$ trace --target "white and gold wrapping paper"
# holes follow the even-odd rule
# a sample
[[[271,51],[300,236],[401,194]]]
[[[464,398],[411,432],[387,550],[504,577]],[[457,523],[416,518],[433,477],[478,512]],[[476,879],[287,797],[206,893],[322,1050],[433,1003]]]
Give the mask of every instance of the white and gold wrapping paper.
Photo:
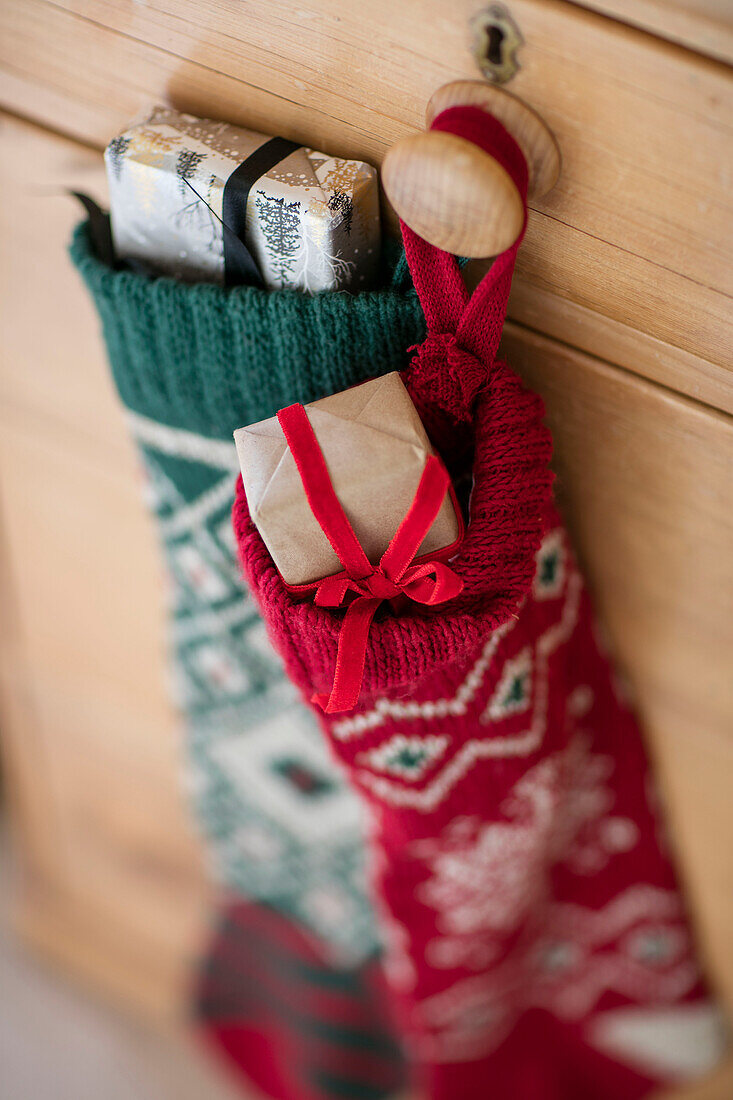
[[[199,119],[159,106],[143,122],[133,125],[110,142],[105,153],[109,182],[112,233],[118,259],[142,261],[157,272],[191,282],[225,283],[225,232],[221,222],[225,185],[236,169],[267,142],[269,137],[225,123]],[[377,173],[372,166],[297,147],[252,184],[247,197],[244,241],[267,288],[298,288],[306,291],[366,289],[372,282],[379,259],[380,237]]]

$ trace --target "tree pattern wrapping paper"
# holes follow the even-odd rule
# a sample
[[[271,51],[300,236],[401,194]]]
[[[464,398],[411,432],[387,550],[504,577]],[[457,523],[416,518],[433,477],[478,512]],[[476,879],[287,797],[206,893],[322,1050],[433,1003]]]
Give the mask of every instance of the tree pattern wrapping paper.
[[[266,136],[225,123],[199,119],[159,106],[142,122],[133,125],[109,143],[105,154],[109,183],[113,237],[119,258],[147,262],[158,272],[191,282],[225,283],[225,266],[222,209],[225,184],[238,166],[269,140]],[[245,242],[268,289],[296,288],[308,291],[362,289],[374,283],[381,249],[377,173],[369,164],[330,156],[301,146],[257,179],[247,198]]]

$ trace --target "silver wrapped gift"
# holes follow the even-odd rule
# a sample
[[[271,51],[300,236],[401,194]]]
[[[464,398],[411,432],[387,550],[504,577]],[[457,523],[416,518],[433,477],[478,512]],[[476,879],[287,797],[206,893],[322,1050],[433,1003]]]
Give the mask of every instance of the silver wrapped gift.
[[[221,122],[199,119],[159,106],[142,122],[133,125],[109,143],[105,155],[109,181],[111,224],[117,258],[143,262],[157,272],[191,282],[234,283],[258,279],[268,288],[293,287],[308,291],[366,288],[373,280],[379,259],[380,235],[377,173],[369,164],[334,157]],[[245,265],[253,260],[254,277],[250,280]]]

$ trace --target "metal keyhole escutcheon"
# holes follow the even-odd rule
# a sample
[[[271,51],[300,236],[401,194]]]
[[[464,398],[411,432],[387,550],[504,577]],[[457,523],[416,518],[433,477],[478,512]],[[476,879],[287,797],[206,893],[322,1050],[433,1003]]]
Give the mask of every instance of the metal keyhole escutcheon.
[[[497,84],[507,83],[516,73],[520,67],[517,57],[517,51],[524,41],[519,29],[506,7],[500,4],[494,4],[473,16],[470,25],[472,40],[472,53],[481,72],[488,79]]]

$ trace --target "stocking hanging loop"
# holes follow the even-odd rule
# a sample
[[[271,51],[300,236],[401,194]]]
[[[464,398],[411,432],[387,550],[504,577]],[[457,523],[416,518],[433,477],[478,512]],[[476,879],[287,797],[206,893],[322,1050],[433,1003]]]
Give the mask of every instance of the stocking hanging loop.
[[[434,403],[451,405],[458,414],[455,420],[471,422],[477,393],[486,383],[497,352],[503,326],[516,256],[526,228],[526,202],[529,174],[523,151],[501,122],[477,106],[458,105],[449,107],[433,119],[431,131],[455,134],[501,166],[521,200],[522,222],[520,231],[514,243],[497,257],[470,297],[455,257],[425,240],[403,221],[402,228],[407,260],[425,314],[428,337],[417,349],[405,380],[436,444],[441,445],[442,427],[432,414]]]

